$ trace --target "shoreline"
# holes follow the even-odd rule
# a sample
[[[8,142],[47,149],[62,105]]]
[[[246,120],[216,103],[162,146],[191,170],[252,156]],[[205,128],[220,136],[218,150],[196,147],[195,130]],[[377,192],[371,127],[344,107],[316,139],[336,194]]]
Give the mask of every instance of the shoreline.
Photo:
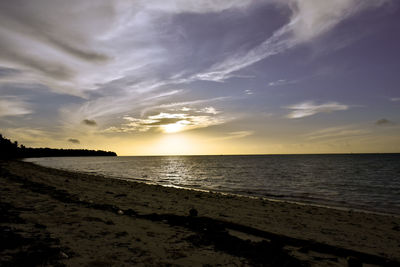
[[[336,210],[349,212],[349,211],[386,216],[392,216],[400,218],[400,214],[393,212],[388,211],[386,212],[377,211],[354,207],[342,206],[337,206],[328,204],[324,204],[315,202],[307,202],[306,200],[302,201],[301,199],[297,200],[296,198],[291,199],[285,197],[279,198],[267,197],[249,194],[244,194],[227,192],[202,189],[185,187],[181,187],[172,185],[165,185],[154,183],[149,183],[135,179],[120,178],[109,176],[110,177],[98,175],[103,178],[122,180],[129,182],[135,182],[158,186],[176,188],[174,189],[183,190],[196,191],[208,193],[213,193],[230,196],[240,197],[258,200],[263,200],[273,202],[280,202],[290,204],[323,208]],[[89,174],[89,173],[82,172],[76,171],[76,173]],[[68,171],[70,170],[63,169],[62,170]],[[99,174],[91,174],[96,176]],[[45,168],[50,168],[49,166]],[[75,172],[74,170],[70,172]]]
[[[310,206],[345,211],[352,211],[368,213],[372,214],[394,216],[400,218],[400,214],[394,211],[374,209],[370,207],[358,206],[351,206],[351,204],[344,203],[343,205],[338,204],[333,201],[326,200],[316,201],[287,196],[278,197],[270,196],[271,197],[254,194],[245,194],[205,189],[198,188],[194,188],[172,185],[165,185],[138,178],[127,178],[101,174],[101,173],[70,170],[63,168],[57,168],[41,165],[37,163],[29,161],[25,161],[25,159],[21,159],[21,161],[50,169],[58,170],[80,174],[97,176],[106,179],[113,179],[127,181],[127,182],[142,183],[146,184],[173,188],[181,190],[189,190],[210,193],[215,193],[225,195],[229,195],[254,199],[260,199],[268,201],[289,203],[290,204]],[[399,154],[397,153],[385,153],[388,154]],[[368,154],[377,154],[375,153],[365,153]],[[160,157],[158,156],[148,156],[151,157]],[[196,156],[203,156],[201,155],[193,155]]]
[[[151,262],[155,265],[160,264],[187,265],[216,264],[261,265],[272,258],[281,264],[285,262],[294,264],[303,263],[313,266],[345,266],[349,260],[354,259],[365,263],[379,265],[399,264],[400,260],[400,218],[390,214],[374,214],[350,210],[346,211],[308,205],[296,204],[278,200],[270,200],[186,189],[180,189],[92,175],[42,167],[33,163],[18,161],[0,161],[2,189],[1,200],[18,210],[20,218],[27,221],[25,225],[30,223],[44,225],[51,238],[57,239],[61,248],[65,247],[67,257],[58,255],[57,261],[67,265],[81,264],[86,265],[90,262],[109,254],[120,256],[115,259],[111,257],[111,262],[116,265],[145,264]],[[279,251],[261,259],[248,251],[257,250]],[[20,225],[7,222],[9,216],[5,216],[2,227],[21,228]],[[240,247],[240,251],[235,250],[227,244],[226,239]],[[197,216],[188,216],[191,209],[196,210]],[[24,234],[30,233],[25,229],[21,229]],[[135,253],[140,250],[145,256]],[[282,256],[274,259],[274,254]],[[107,224],[110,219],[114,225]],[[82,244],[75,244],[77,239]]]
[[[165,185],[149,182],[142,181],[138,179],[121,178],[110,176],[105,176],[105,175],[75,171],[71,171],[66,169],[60,169],[48,167],[33,163],[36,165],[51,169],[60,170],[81,174],[85,174],[97,176],[107,179],[112,179],[121,180],[129,182],[140,183],[151,185],[159,186],[181,190],[186,190],[198,192],[211,193],[219,194],[229,196],[240,197],[258,200],[263,200],[273,202],[280,202],[290,204],[330,209],[348,212],[352,211],[362,213],[379,215],[384,216],[392,216],[400,218],[400,214],[394,212],[386,211],[388,212],[383,212],[375,210],[370,210],[361,208],[344,206],[337,206],[328,204],[324,204],[315,202],[307,202],[306,200],[302,201],[301,199],[297,200],[295,198],[291,199],[283,197],[282,198],[276,197],[278,198],[267,197],[249,194],[245,194],[235,193],[220,191],[195,188],[175,186],[176,185]]]

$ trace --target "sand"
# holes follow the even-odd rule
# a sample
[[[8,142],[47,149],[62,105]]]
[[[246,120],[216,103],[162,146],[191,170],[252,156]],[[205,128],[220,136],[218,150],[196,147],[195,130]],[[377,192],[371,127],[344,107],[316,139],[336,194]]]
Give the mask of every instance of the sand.
[[[20,161],[0,161],[1,205],[0,231],[1,235],[0,266],[29,266],[33,265],[66,266],[271,266],[366,266],[400,266],[400,220],[398,216],[302,205],[263,199],[179,189],[51,169]]]

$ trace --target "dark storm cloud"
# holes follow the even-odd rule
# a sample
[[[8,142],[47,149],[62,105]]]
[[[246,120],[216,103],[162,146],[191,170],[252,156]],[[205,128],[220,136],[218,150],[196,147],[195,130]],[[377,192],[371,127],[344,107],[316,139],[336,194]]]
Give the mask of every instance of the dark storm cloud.
[[[95,120],[84,119],[82,122],[84,124],[88,126],[96,126],[97,124]]]
[[[69,140],[68,138],[68,142],[75,144],[80,144],[80,141],[77,139],[70,138]]]
[[[380,119],[375,122],[375,125],[382,126],[388,125],[392,125],[393,123],[393,122],[387,119],[383,118],[384,119]]]

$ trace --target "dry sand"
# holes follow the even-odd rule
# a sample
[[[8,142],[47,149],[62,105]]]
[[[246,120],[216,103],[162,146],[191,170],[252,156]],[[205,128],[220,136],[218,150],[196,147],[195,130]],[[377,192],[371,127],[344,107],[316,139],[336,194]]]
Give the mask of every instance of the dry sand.
[[[362,266],[400,266],[400,220],[398,216],[349,211],[221,194],[178,189],[51,169],[20,161],[0,161],[1,204],[0,233],[1,237],[0,256],[0,266],[189,266]]]

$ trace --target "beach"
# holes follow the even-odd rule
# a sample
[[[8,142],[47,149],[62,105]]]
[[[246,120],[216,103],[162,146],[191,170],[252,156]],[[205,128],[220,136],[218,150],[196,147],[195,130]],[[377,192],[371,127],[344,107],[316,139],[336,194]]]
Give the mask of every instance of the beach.
[[[322,207],[256,198],[167,187],[47,168],[21,161],[0,161],[1,191],[1,218],[0,222],[2,241],[0,266],[52,265],[51,266],[214,266],[362,266],[395,266],[400,264],[400,216]]]

